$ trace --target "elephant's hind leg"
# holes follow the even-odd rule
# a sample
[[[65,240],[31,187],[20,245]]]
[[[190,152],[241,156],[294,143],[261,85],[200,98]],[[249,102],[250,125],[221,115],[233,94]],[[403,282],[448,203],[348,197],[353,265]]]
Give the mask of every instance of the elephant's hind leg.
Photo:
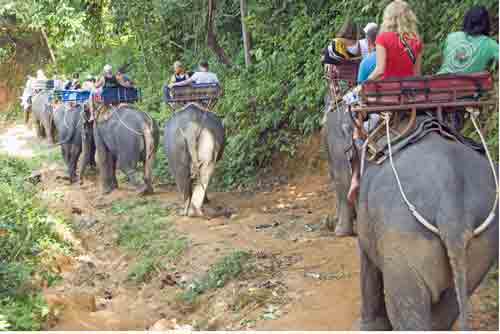
[[[68,166],[70,181],[72,183],[74,183],[78,181],[77,170],[78,161],[80,157],[81,153],[82,150],[80,145],[71,145],[70,147],[69,162]]]
[[[384,264],[383,277],[386,306],[389,318],[394,330],[401,331],[415,330],[422,331],[432,330],[431,295],[429,290],[424,282],[413,268],[407,264],[397,260],[389,260]]]
[[[379,270],[360,247],[361,267],[361,284],[362,302],[360,327],[359,330],[375,330],[379,331],[390,330],[392,329],[391,325],[387,316],[386,308],[384,298],[384,289],[381,270]]]
[[[211,132],[207,130],[203,130],[201,131],[198,143],[198,156],[200,160],[200,166],[198,178],[198,181],[195,186],[193,191],[191,211],[193,216],[205,216],[202,209],[206,196],[207,190],[211,176],[212,176],[215,169],[215,161],[217,154],[215,147],[215,140]]]

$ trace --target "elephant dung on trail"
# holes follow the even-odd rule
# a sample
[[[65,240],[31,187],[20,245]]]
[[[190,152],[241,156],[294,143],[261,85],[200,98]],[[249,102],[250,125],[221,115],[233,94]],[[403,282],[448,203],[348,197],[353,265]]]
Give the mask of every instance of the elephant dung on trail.
[[[51,105],[49,100],[51,93],[48,91],[42,91],[34,94],[32,98],[31,111],[35,125],[36,132],[38,138],[47,138],[50,143],[55,143],[57,135],[55,127],[52,121],[53,111],[52,105]]]
[[[59,136],[59,140],[58,145],[61,145],[62,156],[68,169],[69,182],[73,183],[77,181],[77,166],[82,150],[82,136],[90,139],[88,143],[89,147],[88,149],[89,153],[81,164],[84,165],[90,164],[95,167],[95,144],[93,139],[92,126],[85,118],[83,112],[84,105],[73,105],[60,104],[54,108],[52,120]]]
[[[103,117],[98,117],[94,125],[94,137],[98,159],[98,166],[103,193],[107,194],[117,188],[116,169],[120,169],[137,189],[139,195],[149,194],[153,192],[152,179],[152,170],[159,140],[159,130],[155,121],[147,114],[136,109],[130,105],[110,108]],[[136,169],[139,162],[144,163],[144,183],[137,182]],[[88,142],[91,138],[84,138],[84,148],[89,147]],[[83,168],[81,175],[85,174]],[[83,156],[87,157],[87,151]]]
[[[175,113],[165,126],[164,133],[164,147],[170,171],[175,178],[178,189],[182,193],[185,204],[184,215],[193,216],[205,216],[202,206],[206,199],[207,188],[211,177],[215,169],[216,162],[221,159],[223,153],[225,136],[222,122],[214,113],[203,111],[195,105],[191,105],[182,110]]]
[[[422,216],[438,230],[437,234],[418,221],[410,211],[402,196],[389,160],[380,165],[368,164],[362,177],[357,206],[357,227],[361,260],[361,330],[438,330],[449,329],[460,314],[460,327],[467,328],[468,298],[474,291],[498,258],[499,242],[499,225],[496,217],[481,234],[476,230],[486,219],[492,211],[498,217],[498,210],[494,178],[488,161],[486,157],[458,142],[445,139],[436,133],[430,133],[425,137],[394,156],[394,164],[406,196]],[[349,166],[345,152],[352,142],[352,121],[346,112],[328,112],[327,137],[329,149],[330,174],[334,178],[339,202],[339,219],[349,230],[352,226],[353,212],[346,200],[350,179]]]

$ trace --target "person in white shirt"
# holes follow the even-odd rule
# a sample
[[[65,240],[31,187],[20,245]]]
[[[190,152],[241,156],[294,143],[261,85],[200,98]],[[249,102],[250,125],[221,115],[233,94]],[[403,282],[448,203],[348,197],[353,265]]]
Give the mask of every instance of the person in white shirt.
[[[44,73],[42,69],[38,69],[40,70],[37,70],[36,75],[36,79],[39,80],[47,80],[47,78]]]
[[[190,78],[184,81],[179,82],[170,84],[169,87],[172,88],[172,87],[188,85],[193,83],[198,84],[210,84],[219,83],[219,81],[216,74],[212,72],[209,72],[209,67],[208,62],[204,61],[199,64],[199,71],[194,73]]]
[[[360,39],[359,44],[361,55],[363,59],[370,54],[370,44],[368,40],[368,38],[365,38],[361,40]],[[375,23],[371,22],[367,24],[363,30],[364,31],[366,36],[367,36],[373,31],[379,30],[378,29],[378,25]]]

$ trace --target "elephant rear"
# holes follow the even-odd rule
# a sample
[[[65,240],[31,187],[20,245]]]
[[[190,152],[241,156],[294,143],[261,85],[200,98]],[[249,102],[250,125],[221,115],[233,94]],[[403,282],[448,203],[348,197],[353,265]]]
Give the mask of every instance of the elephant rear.
[[[188,215],[191,209],[194,215],[202,215],[201,208],[206,195],[206,189],[215,168],[215,163],[222,158],[224,146],[224,128],[220,119],[214,113],[202,111],[195,106],[190,106],[176,113],[165,125],[164,140],[164,147],[171,173],[175,178],[178,189],[183,195],[185,203],[185,214]],[[198,179],[198,184],[193,187],[194,178]]]
[[[380,166],[369,166],[363,177],[358,210],[359,241],[362,251],[362,262],[369,263],[363,267],[376,267],[382,272],[386,303],[393,328],[398,329],[432,329],[449,329],[460,313],[461,326],[465,327],[468,313],[468,297],[477,287],[493,264],[498,261],[498,219],[493,220],[484,232],[474,236],[474,232],[485,220],[493,209],[498,218],[498,205],[495,209],[495,187],[491,169],[485,157],[459,143],[448,141],[436,134],[430,135],[397,155],[394,160],[404,192],[419,214],[439,230],[437,234],[429,230],[414,217],[402,197],[390,164],[386,163]],[[370,269],[361,274],[367,278],[374,274]],[[403,308],[405,302],[411,303]]]

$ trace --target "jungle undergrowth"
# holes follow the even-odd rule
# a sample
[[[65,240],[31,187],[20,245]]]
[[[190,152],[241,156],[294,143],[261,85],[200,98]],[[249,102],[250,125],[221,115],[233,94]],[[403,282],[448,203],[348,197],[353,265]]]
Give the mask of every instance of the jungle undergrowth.
[[[178,302],[185,304],[192,305],[196,303],[198,297],[208,291],[224,287],[228,281],[238,278],[243,272],[247,263],[251,257],[250,253],[243,251],[236,251],[227,255],[212,265],[205,275],[199,279],[196,279],[187,286],[186,290],[179,294],[177,298]]]
[[[143,199],[135,200],[129,200],[115,201],[108,212],[117,218],[112,221],[117,226],[118,234],[117,245],[135,257],[134,264],[130,267],[128,275],[129,280],[138,283],[147,282],[152,278],[154,274],[173,267],[189,244],[188,239],[178,233],[169,218],[170,210],[162,207],[160,202]]]
[[[42,286],[51,286],[60,279],[57,269],[53,264],[53,259],[59,256],[68,256],[72,251],[70,245],[60,239],[55,230],[55,226],[59,224],[67,225],[63,218],[51,215],[37,198],[38,189],[25,180],[31,172],[30,164],[24,160],[0,154],[0,325],[4,328],[10,330],[40,330],[45,320],[49,314],[49,310],[41,295]]]

